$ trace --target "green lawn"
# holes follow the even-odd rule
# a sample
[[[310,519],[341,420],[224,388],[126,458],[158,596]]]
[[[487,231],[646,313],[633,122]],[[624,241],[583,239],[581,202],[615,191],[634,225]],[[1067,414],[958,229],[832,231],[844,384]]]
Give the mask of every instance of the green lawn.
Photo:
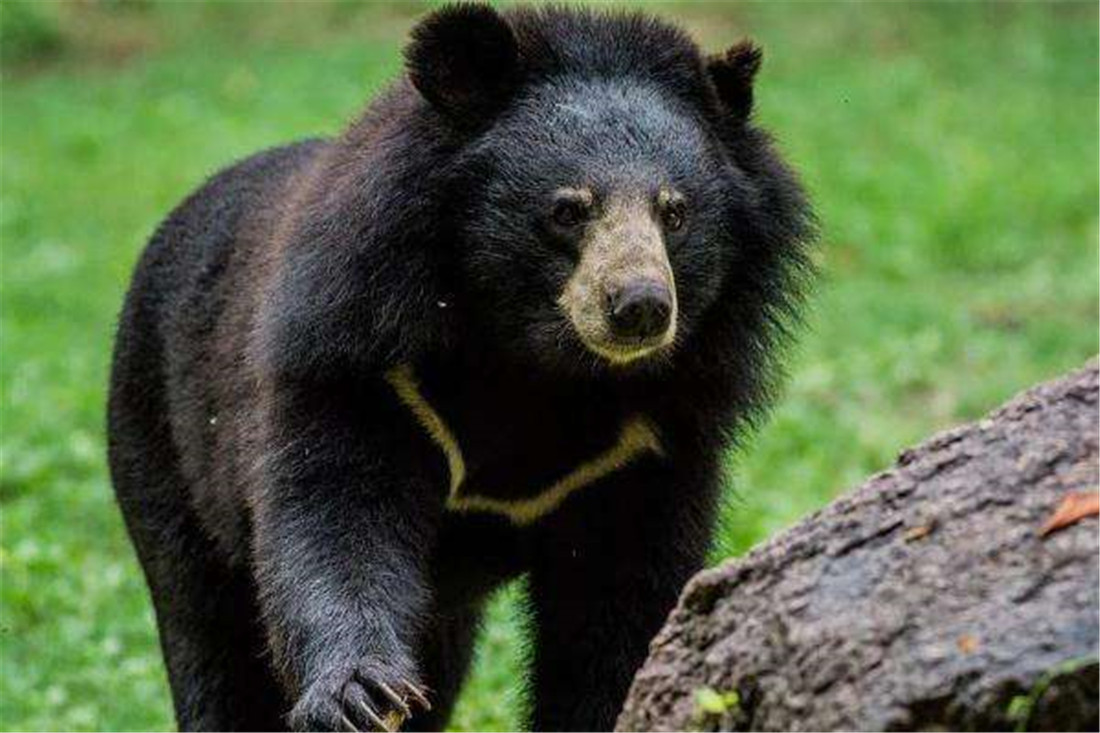
[[[823,277],[799,347],[790,354],[788,391],[767,427],[729,462],[730,499],[714,560],[741,553],[892,460],[898,449],[948,425],[980,415],[1020,389],[1081,364],[1098,350],[1097,13],[1096,4],[1018,5],[777,4],[683,5],[653,8],[681,19],[714,50],[748,32],[765,45],[767,57],[758,88],[759,114],[803,173],[821,215]],[[0,200],[2,291],[0,729],[165,729],[173,724],[146,591],[114,505],[104,463],[103,405],[113,321],[137,253],[160,217],[208,174],[237,157],[293,138],[335,132],[399,67],[401,38],[420,6],[165,4],[118,1],[72,5],[0,6],[3,35]],[[505,729],[519,724],[519,649],[514,589],[493,605],[476,668],[453,724],[456,729]]]

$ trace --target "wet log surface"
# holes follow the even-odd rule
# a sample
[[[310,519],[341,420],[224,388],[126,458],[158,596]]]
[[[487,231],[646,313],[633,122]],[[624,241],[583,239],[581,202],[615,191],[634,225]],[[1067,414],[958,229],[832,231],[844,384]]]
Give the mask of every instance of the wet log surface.
[[[1094,506],[1098,483],[1098,375],[1095,361],[1076,373],[1031,389],[982,420],[945,432],[902,454],[897,464],[742,558],[702,573],[690,582],[634,682],[618,724],[618,730],[1098,729],[1098,529]]]

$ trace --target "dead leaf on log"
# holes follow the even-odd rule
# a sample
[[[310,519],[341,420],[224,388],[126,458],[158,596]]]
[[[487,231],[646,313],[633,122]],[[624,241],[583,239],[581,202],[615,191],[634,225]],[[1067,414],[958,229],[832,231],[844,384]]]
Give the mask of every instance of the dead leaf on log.
[[[1063,499],[1055,511],[1040,529],[1039,536],[1045,536],[1056,531],[1072,525],[1087,517],[1100,515],[1100,492],[1094,491],[1075,491],[1067,494]]]
[[[906,530],[903,536],[904,541],[911,542],[922,539],[927,536],[935,529],[936,525],[935,521],[929,521],[929,522],[912,527]]]
[[[961,635],[957,640],[957,646],[960,651],[965,654],[970,654],[974,652],[978,649],[979,643],[977,637],[969,634]]]

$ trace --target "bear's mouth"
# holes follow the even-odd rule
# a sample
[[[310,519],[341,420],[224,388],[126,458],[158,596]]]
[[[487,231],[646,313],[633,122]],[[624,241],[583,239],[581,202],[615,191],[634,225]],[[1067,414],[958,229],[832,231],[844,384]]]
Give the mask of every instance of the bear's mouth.
[[[609,341],[597,342],[580,335],[580,339],[586,349],[612,364],[617,365],[624,365],[636,362],[643,359],[654,357],[666,351],[673,341],[673,333],[671,329],[659,338],[642,341]]]

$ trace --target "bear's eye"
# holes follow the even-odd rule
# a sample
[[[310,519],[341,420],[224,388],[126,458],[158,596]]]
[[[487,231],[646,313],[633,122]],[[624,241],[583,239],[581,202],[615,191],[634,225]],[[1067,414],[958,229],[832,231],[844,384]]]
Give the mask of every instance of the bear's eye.
[[[685,224],[687,212],[684,195],[670,188],[662,187],[657,193],[655,209],[658,213],[662,225],[666,232],[675,232],[681,229]]]
[[[552,215],[555,223],[564,228],[572,228],[582,223],[587,217],[587,208],[581,201],[566,199],[555,202]]]
[[[665,228],[669,231],[675,232],[682,228],[685,221],[685,213],[683,205],[672,205],[665,208],[662,213],[662,221]]]

